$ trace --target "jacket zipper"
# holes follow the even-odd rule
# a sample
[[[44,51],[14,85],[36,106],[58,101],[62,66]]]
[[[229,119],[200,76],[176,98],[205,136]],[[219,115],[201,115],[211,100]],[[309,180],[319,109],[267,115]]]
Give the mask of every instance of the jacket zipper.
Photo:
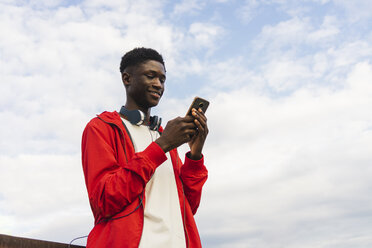
[[[189,238],[186,226],[186,198],[184,190],[184,185],[182,180],[179,176],[180,181],[181,181],[183,197],[183,225],[186,235],[186,248],[189,248]],[[176,149],[176,168],[178,168],[178,152]]]
[[[184,192],[184,188],[182,180],[181,180],[183,195],[183,213],[184,211],[183,216],[183,225],[185,230],[186,236],[186,247],[188,248],[189,246],[189,238],[186,226],[186,209],[185,211],[186,205],[186,197]]]

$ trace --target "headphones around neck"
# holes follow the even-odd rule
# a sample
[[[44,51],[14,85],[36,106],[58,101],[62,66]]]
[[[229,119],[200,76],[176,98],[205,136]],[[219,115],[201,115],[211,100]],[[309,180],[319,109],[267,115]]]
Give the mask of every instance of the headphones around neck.
[[[122,106],[120,110],[120,114],[124,115],[131,124],[139,126],[143,124],[145,119],[145,115],[142,111],[138,110],[129,110]],[[161,118],[157,116],[150,116],[150,124],[149,126],[150,130],[158,131],[159,128],[161,124],[162,118]]]

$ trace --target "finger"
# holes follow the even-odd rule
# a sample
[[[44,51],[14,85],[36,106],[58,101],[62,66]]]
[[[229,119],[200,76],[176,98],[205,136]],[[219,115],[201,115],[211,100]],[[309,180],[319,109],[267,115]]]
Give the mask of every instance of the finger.
[[[193,143],[193,141],[194,143],[198,135],[198,133],[193,134],[195,135],[190,136],[190,138],[189,142]]]
[[[203,128],[206,128],[204,130],[204,134],[207,136],[209,132],[208,126],[207,125]]]
[[[204,113],[205,112],[198,112],[199,116],[206,122],[207,122],[207,118]]]
[[[196,111],[196,110],[192,112],[192,113],[194,117],[199,119],[203,119],[205,123],[207,120],[207,119],[202,110],[199,108],[199,111]]]
[[[188,142],[195,138],[196,134],[195,136],[196,130],[194,130],[186,133],[185,132],[185,136],[186,142]]]
[[[200,116],[196,116],[195,120],[194,121],[197,126],[198,124],[204,126],[202,127],[206,126],[206,120]]]
[[[193,122],[194,118],[191,114],[191,116],[189,115],[184,117],[183,116],[182,121],[187,122]]]
[[[197,125],[197,129],[198,133],[202,133],[202,135],[205,131],[205,129],[199,122]]]
[[[195,122],[197,126],[197,131],[200,131],[198,132],[205,134],[203,135],[207,136],[209,131],[207,123],[201,123],[197,120],[195,120]]]
[[[204,111],[200,108],[198,109],[198,113],[202,114],[201,115],[205,116],[205,115]]]
[[[184,134],[194,136],[197,132],[197,130],[195,129],[191,129],[186,131],[185,130]]]
[[[181,130],[185,131],[190,130],[195,130],[197,127],[194,121],[189,123],[184,123],[181,128]]]

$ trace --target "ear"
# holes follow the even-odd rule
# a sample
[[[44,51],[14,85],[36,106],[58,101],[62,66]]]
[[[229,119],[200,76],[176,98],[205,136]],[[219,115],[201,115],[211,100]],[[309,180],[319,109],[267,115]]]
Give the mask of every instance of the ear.
[[[128,87],[130,85],[130,81],[131,79],[130,74],[126,73],[128,72],[123,72],[122,75],[122,81],[125,87]]]

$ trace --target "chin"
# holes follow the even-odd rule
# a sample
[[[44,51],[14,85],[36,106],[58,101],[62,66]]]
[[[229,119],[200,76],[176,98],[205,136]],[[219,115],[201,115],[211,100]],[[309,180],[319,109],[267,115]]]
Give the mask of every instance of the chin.
[[[149,105],[148,103],[149,107],[154,107],[158,105],[160,101],[160,98],[159,100],[155,100],[149,101]]]
[[[150,101],[152,102],[148,102],[148,103],[143,105],[143,106],[145,109],[149,109],[157,106],[159,102],[158,102]]]
[[[150,108],[155,107],[160,103],[158,102],[156,103],[150,104],[149,108],[150,106]]]

